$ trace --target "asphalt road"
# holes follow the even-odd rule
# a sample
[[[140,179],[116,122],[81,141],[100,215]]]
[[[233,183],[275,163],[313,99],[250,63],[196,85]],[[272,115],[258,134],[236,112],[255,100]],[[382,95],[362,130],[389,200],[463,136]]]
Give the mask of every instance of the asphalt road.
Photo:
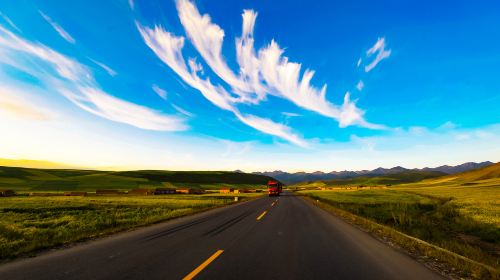
[[[0,279],[188,279],[192,277],[199,279],[397,279],[443,279],[439,275],[402,253],[382,243],[368,234],[346,223],[340,219],[294,196],[290,192],[278,197],[266,197],[226,207],[89,242],[66,249],[48,252],[36,257],[18,260],[0,266]]]

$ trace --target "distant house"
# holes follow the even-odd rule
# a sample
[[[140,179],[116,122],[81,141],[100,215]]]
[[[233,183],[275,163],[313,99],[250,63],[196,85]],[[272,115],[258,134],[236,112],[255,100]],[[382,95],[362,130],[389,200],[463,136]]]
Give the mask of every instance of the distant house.
[[[220,191],[220,193],[230,193],[234,191],[234,189],[232,188],[221,188]]]
[[[119,195],[120,193],[120,191],[116,190],[111,190],[103,189],[99,189],[101,190],[96,190],[96,195]]]
[[[64,196],[87,196],[87,192],[82,192],[75,191],[71,192],[64,192]]]
[[[176,193],[176,189],[172,188],[156,188],[155,192],[154,190],[154,195],[161,195],[170,194],[174,194]]]
[[[8,190],[8,189],[6,190],[0,190],[0,197],[5,197],[14,196],[15,194],[16,193],[12,190]]]
[[[201,194],[205,192],[201,189],[187,188],[178,188],[177,190],[176,188],[176,193],[185,194]]]
[[[45,197],[54,196],[61,196],[64,194],[60,193],[52,193],[36,192],[32,192],[28,195],[33,196]]]
[[[129,195],[151,195],[155,192],[151,191],[153,190],[147,189],[136,188],[129,191],[128,192]]]
[[[248,193],[251,192],[247,189],[236,189],[235,188],[234,193]]]

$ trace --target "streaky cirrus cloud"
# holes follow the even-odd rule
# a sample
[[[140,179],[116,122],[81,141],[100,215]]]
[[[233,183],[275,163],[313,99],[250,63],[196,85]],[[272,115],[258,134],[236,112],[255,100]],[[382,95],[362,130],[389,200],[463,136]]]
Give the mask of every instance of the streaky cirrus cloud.
[[[190,63],[191,66],[189,70],[182,53],[185,38],[176,36],[171,33],[166,31],[161,27],[156,25],[154,29],[142,26],[137,22],[137,27],[145,42],[160,59],[166,64],[189,85],[201,92],[203,96],[216,106],[222,109],[233,112],[238,119],[245,124],[258,130],[265,133],[276,136],[301,146],[306,146],[306,142],[296,134],[292,132],[290,128],[280,124],[275,123],[270,120],[246,114],[242,114],[234,105],[238,100],[229,94],[221,85],[214,86],[209,79],[203,79],[198,76],[199,67],[193,67],[193,63]]]
[[[71,35],[58,24],[55,22],[47,15],[41,11],[39,11],[40,14],[52,27],[63,39],[72,44],[75,44],[76,41],[75,40]]]
[[[375,68],[381,61],[387,58],[391,55],[391,50],[385,50],[386,46],[385,39],[383,36],[382,38],[378,38],[377,42],[369,49],[366,53],[367,58],[371,57],[375,54],[375,57],[369,64],[364,67],[366,73],[367,72],[368,72]]]
[[[198,68],[190,69],[189,70],[182,53],[182,49],[184,46],[184,37],[178,37],[171,33],[166,31],[160,26],[156,26],[152,29],[148,27],[144,27],[139,23],[137,21],[136,25],[145,43],[157,56],[157,57],[173,70],[185,83],[201,92],[203,96],[213,104],[222,109],[232,111],[233,109],[232,103],[233,99],[230,94],[221,87],[217,87],[212,84],[209,79],[201,79],[197,74]]]
[[[189,117],[193,117],[196,116],[192,113],[182,108],[181,107],[174,104],[171,104],[174,109],[178,112]]]
[[[222,54],[222,47],[224,36],[224,31],[217,25],[212,23],[210,16],[206,14],[202,16],[192,2],[188,1],[177,1],[177,7],[178,13],[181,23],[185,30],[187,36],[201,56],[212,70],[223,80],[232,87],[234,92],[238,95],[239,101],[255,103],[256,101],[253,96],[256,90],[247,83],[232,71],[225,61]]]
[[[298,117],[302,115],[296,113],[290,112],[282,112],[281,114],[287,117]]]
[[[361,79],[356,85],[356,89],[359,91],[362,91],[364,87],[364,83]]]
[[[89,58],[91,61],[100,67],[104,70],[111,76],[113,77],[117,75],[117,72],[107,65],[101,62],[91,58]]]
[[[143,106],[119,99],[110,95],[95,87],[90,86],[86,87],[77,87],[78,91],[63,89],[62,94],[82,109],[104,118],[118,122],[125,123],[140,128],[148,130],[167,131],[174,131],[187,129],[183,119],[171,116],[167,116]]]
[[[298,145],[305,146],[306,141],[301,138],[288,127],[268,119],[241,113],[238,109],[238,104],[243,103],[251,105],[256,105],[270,94],[290,101],[299,107],[313,111],[338,121],[340,127],[355,125],[375,129],[379,129],[384,126],[368,123],[364,118],[364,111],[356,107],[355,101],[351,101],[347,92],[344,98],[344,104],[339,106],[326,100],[326,85],[320,88],[316,88],[310,84],[315,72],[307,69],[302,73],[300,63],[288,62],[288,58],[283,56],[284,50],[273,40],[266,46],[257,51],[254,48],[253,31],[257,13],[251,10],[243,10],[242,36],[236,39],[236,56],[240,71],[236,74],[227,64],[222,53],[222,47],[224,36],[224,30],[212,22],[209,14],[201,15],[194,3],[187,0],[177,0],[177,7],[179,18],[189,40],[209,67],[230,88],[229,92],[223,85],[213,85],[209,78],[200,78],[198,72],[203,71],[201,65],[196,62],[196,58],[190,58],[187,64],[182,52],[185,38],[164,30],[162,26],[157,25],[153,28],[145,27],[136,21],[136,25],[144,41],[162,61],[166,64],[190,86],[201,92],[203,96],[219,108],[233,112],[240,121],[262,132],[276,136]]]
[[[253,115],[243,115],[239,112],[235,112],[238,119],[242,122],[258,130],[268,134],[277,136],[290,142],[298,146],[303,147],[308,147],[309,145],[304,139],[292,131],[290,127],[279,123],[274,122],[269,119],[263,118]]]
[[[164,100],[167,100],[167,91],[158,86],[159,85],[153,84],[152,86],[152,90],[161,98]]]
[[[43,81],[47,87],[61,94],[81,108],[91,113],[110,120],[134,126],[143,129],[165,131],[177,131],[187,129],[183,118],[163,114],[154,110],[112,96],[102,90],[95,80],[91,71],[84,65],[75,60],[60,53],[40,43],[32,42],[19,37],[0,25],[0,53],[4,54],[0,58],[0,65],[7,64],[24,70]],[[36,64],[29,64],[32,60]]]
[[[242,16],[243,20],[241,37],[236,39],[236,45],[237,61],[241,70],[238,75],[233,72],[225,61],[221,52],[224,35],[224,31],[217,25],[211,22],[209,14],[201,15],[193,2],[186,0],[177,0],[177,8],[180,20],[188,37],[195,48],[213,71],[217,75],[232,88],[233,93],[237,95],[236,101],[247,103],[256,104],[265,98],[268,93],[288,100],[298,106],[318,113],[324,116],[332,118],[344,124],[364,126],[369,123],[363,118],[363,114],[359,114],[359,119],[341,119],[345,114],[341,111],[343,107],[331,103],[326,100],[326,85],[319,89],[310,84],[315,72],[307,68],[301,76],[301,64],[289,62],[288,58],[283,56],[284,50],[273,40],[265,47],[255,52],[253,34],[257,13],[252,10],[244,10]],[[375,127],[369,124],[370,128]]]
[[[140,23],[136,23],[138,29],[144,41],[149,48],[186,83],[190,86],[196,89],[208,100],[217,107],[231,112],[243,123],[251,127],[264,133],[278,137],[303,147],[307,146],[306,141],[291,131],[291,128],[281,124],[276,123],[271,120],[247,114],[242,114],[235,105],[239,100],[230,94],[221,85],[213,85],[209,79],[203,79],[198,76],[198,72],[202,70],[191,61],[189,69],[182,52],[184,44],[184,37],[179,37],[171,33],[166,31],[160,26],[155,26],[154,29],[142,26]]]
[[[17,27],[11,19],[6,15],[1,12],[0,13],[0,17],[3,18],[4,21],[8,24],[14,29],[20,33],[22,33],[21,29]]]
[[[350,100],[350,94],[351,93],[347,92],[344,97],[344,103],[343,103],[340,111],[341,115],[339,119],[339,127],[344,128],[348,126],[355,122],[359,124],[360,126],[372,129],[383,130],[387,129],[387,127],[383,125],[370,123],[364,120],[362,116],[364,115],[364,111],[355,106],[355,100],[354,102]]]

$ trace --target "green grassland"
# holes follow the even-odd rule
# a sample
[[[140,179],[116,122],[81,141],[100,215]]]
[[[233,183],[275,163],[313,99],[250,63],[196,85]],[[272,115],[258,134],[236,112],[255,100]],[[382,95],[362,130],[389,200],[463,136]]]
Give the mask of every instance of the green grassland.
[[[0,189],[11,189],[17,191],[38,191],[42,192],[49,191],[94,191],[97,189],[106,189],[129,190],[134,188],[175,187],[186,187],[208,189],[217,189],[221,187],[250,188],[262,187],[273,178],[266,176],[234,172],[216,171],[161,171],[153,170],[131,171],[108,171],[53,169],[42,169],[11,167],[0,167]]]
[[[19,195],[12,197],[0,197],[0,260],[32,253],[38,250],[66,244],[99,236],[188,214],[231,203],[235,196],[245,199],[262,194],[256,193],[230,194],[219,194],[216,190],[222,187],[245,188],[262,188],[272,178],[259,175],[231,172],[202,171],[196,172],[142,170],[144,171],[108,171],[57,169],[45,169],[10,167],[0,167],[0,189],[12,189]],[[39,197],[26,195],[30,193],[46,192],[54,195],[58,192],[69,191],[80,191],[93,192],[100,189],[112,189],[125,191],[136,188],[155,188],[158,187],[184,187],[208,189],[207,195],[187,195],[183,194],[152,196],[134,196],[128,195],[98,196],[94,194],[84,197],[49,196]]]
[[[0,260],[12,258],[32,253],[45,248],[49,248],[108,234],[181,216],[228,204],[237,196],[241,199],[246,199],[260,195],[255,193],[233,194],[215,194],[193,195],[135,196],[116,196],[60,197],[32,197],[24,196],[0,198]]]
[[[500,163],[488,167],[464,173],[424,180],[418,183],[404,184],[382,189],[318,190],[306,190],[301,193],[325,202],[335,207],[369,219],[383,225],[389,226],[409,235],[413,236],[471,259],[497,268],[500,267]]]

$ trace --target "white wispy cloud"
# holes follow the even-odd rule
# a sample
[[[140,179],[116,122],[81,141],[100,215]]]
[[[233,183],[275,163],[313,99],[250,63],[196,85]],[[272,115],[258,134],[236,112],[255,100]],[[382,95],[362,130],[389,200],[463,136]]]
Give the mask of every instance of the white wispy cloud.
[[[297,117],[301,116],[300,114],[289,112],[282,112],[283,115],[289,117]]]
[[[261,62],[256,55],[256,52],[254,48],[254,41],[253,34],[257,13],[252,10],[244,10],[242,16],[242,33],[241,37],[236,39],[236,56],[238,64],[240,68],[240,79],[246,84],[247,84],[250,91],[254,91],[256,95],[255,102],[257,102],[265,99],[266,93],[270,91],[262,82],[260,67],[261,66]]]
[[[152,86],[152,90],[160,97],[165,100],[167,100],[167,91],[159,87],[158,85],[154,84]]]
[[[231,112],[243,123],[251,127],[264,133],[276,136],[298,145],[305,146],[305,141],[291,131],[289,127],[276,123],[271,120],[262,118],[256,116],[240,113],[234,103],[238,103],[238,99],[232,96],[220,85],[213,85],[209,79],[203,79],[198,76],[199,67],[191,66],[192,70],[188,70],[182,51],[184,44],[184,39],[164,30],[161,26],[157,26],[153,29],[141,25],[137,23],[137,27],[145,42],[158,57],[161,60],[166,64],[186,83],[190,86],[196,89],[208,100],[217,107]]]
[[[134,0],[128,0],[128,3],[131,10],[134,10],[135,6]]]
[[[149,108],[116,98],[95,87],[78,87],[76,91],[63,89],[61,93],[82,109],[104,118],[118,122],[128,124],[140,128],[148,130],[167,131],[175,131],[188,129],[183,119],[173,116],[164,115]]]
[[[344,97],[344,104],[336,105],[326,100],[326,84],[319,88],[314,87],[310,83],[314,75],[314,71],[307,69],[302,72],[300,63],[290,62],[287,57],[283,56],[284,50],[274,41],[257,51],[254,48],[253,34],[257,13],[251,10],[244,10],[242,16],[242,36],[236,39],[236,56],[239,67],[239,72],[234,72],[228,65],[222,53],[222,47],[225,35],[224,30],[212,22],[208,14],[201,15],[193,1],[185,0],[177,0],[176,4],[180,20],[188,38],[210,69],[214,73],[232,89],[228,92],[223,86],[212,84],[209,78],[203,79],[197,73],[204,71],[200,64],[196,62],[196,58],[189,58],[187,65],[181,51],[184,45],[184,37],[174,35],[157,25],[153,28],[145,27],[138,23],[136,25],[145,42],[162,61],[181,77],[184,82],[201,92],[203,96],[219,108],[233,112],[240,121],[265,133],[277,136],[295,144],[303,142],[297,134],[291,132],[290,128],[282,129],[282,124],[274,123],[270,125],[271,120],[242,114],[236,107],[240,103],[256,105],[270,94],[290,101],[299,107],[313,111],[338,121],[341,127],[355,125],[375,129],[379,129],[384,126],[368,123],[364,118],[364,111],[356,107],[355,102],[350,100],[348,92]],[[263,124],[268,124],[274,129],[264,128]]]
[[[273,135],[286,140],[292,143],[301,147],[308,147],[309,145],[304,139],[295,133],[292,132],[290,127],[277,123],[273,122],[272,120],[252,115],[243,115],[240,113],[235,113],[238,119],[242,122],[258,130],[267,134]]]
[[[14,29],[19,32],[22,33],[22,32],[14,23],[10,18],[1,12],[0,13],[0,17],[4,19],[4,21],[8,24]]]
[[[100,67],[104,70],[111,76],[113,76],[113,77],[117,75],[117,72],[107,65],[103,63],[98,61],[91,58],[89,58],[91,61]]]
[[[174,109],[180,113],[189,117],[193,117],[196,116],[192,113],[174,104],[171,104]]]
[[[232,93],[236,95],[236,102],[256,104],[265,98],[268,93],[289,100],[299,107],[313,111],[336,120],[343,124],[365,126],[368,122],[363,119],[342,120],[343,114],[342,107],[331,103],[326,100],[326,85],[320,88],[313,87],[310,83],[314,75],[314,71],[307,69],[302,73],[300,63],[289,62],[288,58],[283,56],[284,50],[273,40],[266,46],[255,52],[253,34],[257,13],[251,10],[243,10],[242,36],[236,39],[236,48],[237,60],[240,70],[238,75],[233,72],[225,61],[221,53],[224,36],[224,30],[212,22],[208,14],[201,15],[193,2],[186,0],[177,0],[177,7],[180,20],[189,39],[205,61],[218,76],[231,87]],[[375,126],[369,125],[370,128]]]
[[[161,27],[156,25],[154,29],[140,25],[138,22],[137,27],[144,41],[155,54],[178,75],[179,75],[182,80],[190,86],[200,91],[204,97],[218,107],[232,112],[233,108],[232,102],[233,98],[222,87],[213,85],[208,79],[206,80],[200,78],[195,71],[189,71],[182,53],[182,49],[184,45],[184,38],[176,36],[171,33],[166,31]]]
[[[360,91],[362,91],[364,87],[364,83],[361,79],[356,85],[356,88]]]
[[[212,23],[209,14],[201,15],[195,5],[191,1],[183,0],[178,0],[177,5],[178,15],[188,37],[196,49],[211,69],[223,80],[233,88],[238,95],[242,102],[252,102],[253,98],[254,90],[231,70],[225,61],[221,53],[224,36],[224,31],[217,25]]]
[[[67,98],[81,108],[91,113],[113,121],[123,123],[144,129],[166,131],[177,131],[187,129],[183,118],[163,114],[154,110],[114,97],[103,91],[96,82],[90,70],[84,65],[75,60],[60,53],[40,43],[32,42],[17,36],[0,25],[0,52],[3,54],[0,63],[9,64],[26,69],[33,75],[43,81],[48,89],[54,90]],[[37,63],[22,65],[28,61],[34,61]]]
[[[385,37],[384,39],[383,37],[378,39],[376,43],[366,52],[366,56],[369,57],[375,55],[375,57],[369,64],[365,66],[365,72],[368,72],[375,68],[379,62],[387,58],[391,55],[391,50],[386,50]]]
[[[357,65],[358,68],[360,66],[362,62],[362,58],[359,58],[356,65]]]
[[[58,75],[67,80],[72,81],[85,79],[86,80],[91,80],[92,76],[86,67],[75,61],[41,44],[28,41],[14,34],[2,26],[0,24],[0,45],[5,52],[10,51],[17,52],[38,58],[44,62],[50,64],[57,73]],[[6,54],[0,58],[5,63],[9,63],[30,73],[35,70],[33,67],[25,67],[22,63],[21,58],[10,59],[10,57]]]
[[[59,35],[68,42],[73,44],[76,42],[74,38],[58,24],[51,19],[51,18],[41,11],[39,11],[40,15],[46,20]]]

